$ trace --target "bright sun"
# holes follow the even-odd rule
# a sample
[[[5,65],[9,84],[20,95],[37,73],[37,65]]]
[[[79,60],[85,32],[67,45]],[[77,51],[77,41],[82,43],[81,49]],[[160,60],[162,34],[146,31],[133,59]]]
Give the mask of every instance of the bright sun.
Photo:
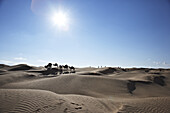
[[[53,18],[52,16],[52,20],[53,24],[58,26],[60,30],[61,29],[64,30],[68,30],[69,26],[69,22],[68,15],[65,13],[61,11],[54,13]]]

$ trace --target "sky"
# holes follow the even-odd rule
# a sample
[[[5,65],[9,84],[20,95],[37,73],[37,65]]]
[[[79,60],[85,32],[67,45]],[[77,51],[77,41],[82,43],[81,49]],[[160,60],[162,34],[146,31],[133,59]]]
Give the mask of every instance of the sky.
[[[50,62],[56,62],[59,64],[67,64],[80,67],[89,66],[137,67],[157,67],[170,68],[170,0],[0,0],[0,64],[6,64],[11,65],[23,63],[38,66],[42,66]],[[60,16],[54,16],[60,13]]]

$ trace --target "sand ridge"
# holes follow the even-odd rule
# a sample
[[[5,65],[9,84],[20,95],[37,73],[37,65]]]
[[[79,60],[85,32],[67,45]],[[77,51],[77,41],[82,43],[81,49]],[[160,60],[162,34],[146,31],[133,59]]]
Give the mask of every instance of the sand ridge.
[[[26,112],[33,113],[74,113],[117,113],[137,112],[154,113],[166,112],[170,111],[170,96],[169,98],[170,90],[170,78],[170,70],[166,69],[132,68],[127,69],[121,68],[77,68],[77,73],[74,73],[58,75],[57,76],[52,74],[45,75],[41,72],[46,70],[41,67],[33,67],[26,65],[9,66],[5,65],[0,65],[0,102],[1,100],[0,108],[0,112],[5,113],[11,112],[22,113]]]

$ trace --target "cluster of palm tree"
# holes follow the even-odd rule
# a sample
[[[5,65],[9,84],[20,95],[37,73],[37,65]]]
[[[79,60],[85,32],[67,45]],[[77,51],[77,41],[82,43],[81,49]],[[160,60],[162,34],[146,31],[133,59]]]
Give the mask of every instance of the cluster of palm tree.
[[[48,65],[44,66],[44,67],[48,69],[52,69],[52,66],[54,66],[58,69],[64,71],[62,70],[67,71],[71,70],[69,71],[75,71],[75,67],[71,66],[66,65],[68,64],[64,65],[58,65],[57,63],[51,64],[53,63],[48,63]]]

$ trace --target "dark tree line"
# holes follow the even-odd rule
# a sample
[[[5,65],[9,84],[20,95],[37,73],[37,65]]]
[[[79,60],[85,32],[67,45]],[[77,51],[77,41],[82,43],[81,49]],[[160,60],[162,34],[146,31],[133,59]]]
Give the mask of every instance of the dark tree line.
[[[48,63],[48,65],[44,66],[46,69],[51,69],[53,65],[54,66],[58,68],[56,69],[64,70],[69,71],[67,70],[74,71],[75,71],[75,67],[71,66],[66,65],[68,64],[64,65],[58,65],[57,63],[51,64],[53,63]]]

